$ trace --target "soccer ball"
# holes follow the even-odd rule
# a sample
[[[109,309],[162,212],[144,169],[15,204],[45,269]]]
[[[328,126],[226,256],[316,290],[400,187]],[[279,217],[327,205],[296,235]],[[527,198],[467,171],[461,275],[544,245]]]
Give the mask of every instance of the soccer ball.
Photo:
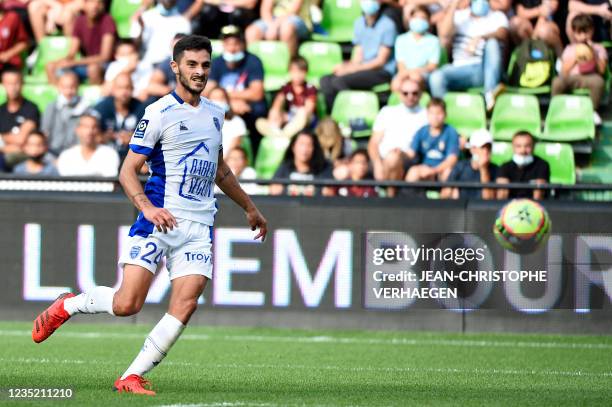
[[[496,238],[503,248],[518,254],[528,254],[537,250],[540,246],[546,242],[549,236],[552,225],[547,211],[538,203],[529,199],[515,199],[506,204],[499,212],[493,227],[493,231]]]

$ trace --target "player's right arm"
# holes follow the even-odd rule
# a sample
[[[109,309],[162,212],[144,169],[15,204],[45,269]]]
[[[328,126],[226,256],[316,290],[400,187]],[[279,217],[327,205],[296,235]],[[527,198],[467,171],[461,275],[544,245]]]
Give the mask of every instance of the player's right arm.
[[[119,177],[120,182],[126,194],[135,207],[142,212],[144,217],[155,225],[158,231],[166,233],[168,229],[172,229],[177,226],[177,222],[173,215],[166,209],[155,207],[146,195],[138,176],[140,169],[146,161],[147,156],[129,150],[122,166]]]

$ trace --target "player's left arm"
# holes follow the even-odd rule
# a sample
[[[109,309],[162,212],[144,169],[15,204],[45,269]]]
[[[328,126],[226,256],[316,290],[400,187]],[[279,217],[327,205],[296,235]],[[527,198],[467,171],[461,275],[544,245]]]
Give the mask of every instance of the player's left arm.
[[[243,208],[246,214],[247,220],[252,230],[259,229],[259,233],[254,237],[254,241],[260,238],[264,241],[267,234],[267,222],[250,198],[241,187],[237,179],[227,164],[223,161],[223,150],[219,151],[218,164],[215,182],[224,193],[236,203]]]

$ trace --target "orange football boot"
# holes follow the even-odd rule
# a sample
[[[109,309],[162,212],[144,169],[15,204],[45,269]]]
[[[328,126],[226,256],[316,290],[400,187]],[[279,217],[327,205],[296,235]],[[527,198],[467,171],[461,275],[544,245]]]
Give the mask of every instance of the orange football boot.
[[[120,393],[124,392],[147,395],[151,395],[151,396],[156,394],[154,391],[150,390],[151,386],[150,382],[142,377],[135,374],[131,374],[124,379],[123,380],[119,377],[114,383],[113,390],[117,391]]]
[[[63,293],[43,312],[37,316],[34,322],[32,332],[32,338],[34,342],[38,343],[42,342],[52,335],[55,330],[57,329],[71,317],[64,309],[64,303],[65,299],[76,296],[72,293]]]

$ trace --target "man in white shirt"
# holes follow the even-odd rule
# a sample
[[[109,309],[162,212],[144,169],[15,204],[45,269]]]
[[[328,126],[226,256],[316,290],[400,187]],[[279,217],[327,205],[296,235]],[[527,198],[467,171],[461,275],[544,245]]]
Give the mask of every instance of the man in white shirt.
[[[373,132],[368,145],[368,152],[373,163],[375,180],[403,180],[409,161],[406,153],[409,149],[415,133],[428,123],[426,110],[418,104],[422,94],[422,84],[412,78],[407,78],[400,84],[400,95],[402,103],[395,106],[386,106],[379,112],[373,127]],[[395,196],[396,188],[388,188],[388,196]]]
[[[447,91],[452,90],[462,91],[472,87],[484,86],[485,98],[488,110],[492,110],[495,102],[495,97],[501,89],[500,85],[503,59],[502,46],[508,40],[508,20],[504,12],[491,10],[488,0],[471,0],[470,7],[460,10],[456,10],[461,0],[452,0],[440,25],[440,36],[454,39],[452,53],[454,63],[448,64],[433,72],[429,79],[429,85],[433,97],[443,98]]]
[[[99,144],[100,130],[98,119],[94,116],[90,114],[84,114],[80,119],[76,131],[80,144],[72,147],[61,153],[57,162],[58,171],[61,176],[91,176],[114,177],[118,175],[119,157],[117,153],[113,148]]]

